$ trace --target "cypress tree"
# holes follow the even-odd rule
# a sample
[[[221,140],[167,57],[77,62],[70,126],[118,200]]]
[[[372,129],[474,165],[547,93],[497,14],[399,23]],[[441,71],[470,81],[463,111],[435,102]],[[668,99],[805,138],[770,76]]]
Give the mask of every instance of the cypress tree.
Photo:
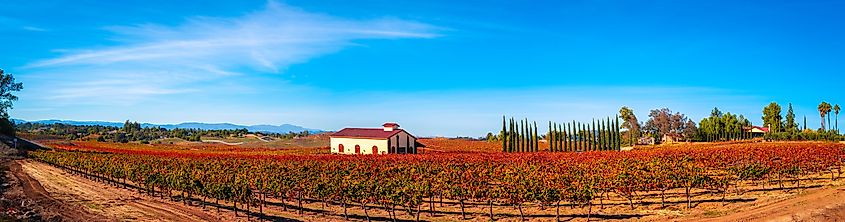
[[[615,140],[614,138],[615,143],[615,147],[614,148],[619,151],[620,149],[621,151],[621,143],[619,139],[620,134],[619,131],[619,118],[617,114],[614,121],[615,122],[614,124]]]
[[[571,152],[574,151],[576,149],[575,146],[575,134],[573,134],[577,131],[575,131],[574,122],[572,123],[568,123],[569,131],[568,137],[569,141],[569,150],[567,150]]]
[[[513,152],[514,140],[513,136],[514,132],[514,124],[513,119],[512,117],[509,121],[509,128],[508,139],[509,137],[508,144],[508,152]]]
[[[523,138],[522,146],[520,152],[525,152],[527,151],[528,143],[528,135],[527,124],[527,120],[522,120],[522,140]]]
[[[530,122],[528,126],[529,126],[529,136],[530,134],[529,142],[530,140],[529,149],[530,152],[534,152],[534,149],[536,149],[535,144],[536,138],[536,134],[534,134],[534,130],[533,123],[535,122]]]
[[[614,122],[611,121],[609,116],[606,121],[607,121],[608,133],[608,145],[607,150],[614,150],[614,148],[617,142],[617,140],[620,140],[619,142],[621,142],[621,138],[617,135],[614,126]]]
[[[582,145],[582,141],[581,132],[582,134],[581,128],[581,124],[580,122],[576,122],[575,129],[576,127],[575,136],[576,143],[575,152],[580,151],[583,146]]]
[[[530,151],[531,135],[531,131],[529,130],[529,126],[530,124],[527,120],[524,120],[525,138],[525,144],[523,152],[527,152]]]
[[[605,120],[607,124],[607,128],[608,144],[607,150],[612,150],[613,135],[612,128],[612,122],[611,122],[609,117]]]
[[[522,147],[523,145],[524,139],[522,135],[524,134],[524,131],[522,127],[523,124],[521,120],[516,120],[516,127],[517,132],[515,136],[516,136],[517,142],[515,149],[515,152],[521,152]]]
[[[531,122],[528,122],[528,152],[534,152],[534,130],[531,129]]]
[[[586,124],[583,124],[579,122],[579,151],[586,151],[587,147],[585,130],[586,126]]]
[[[540,142],[539,137],[537,134],[537,121],[534,121],[534,152],[539,152],[540,150]]]
[[[580,131],[581,139],[580,144],[581,142],[581,146],[578,150],[583,152],[588,150],[588,145],[586,137],[587,136],[586,133],[587,125],[588,124],[584,123],[583,124],[579,122],[579,125],[581,125],[579,131]]]
[[[599,141],[598,132],[598,126],[599,126],[596,120],[594,118],[593,123],[592,135],[593,147],[593,151],[595,151],[599,150],[599,146],[598,139]]]
[[[567,150],[571,148],[571,144],[569,144],[569,135],[571,132],[571,130],[567,129],[567,123],[563,123],[558,125],[562,132],[561,141],[562,146],[564,147],[562,151],[566,152]]]
[[[522,152],[522,142],[523,140],[522,135],[525,131],[522,130],[522,120],[520,120],[516,122],[516,131],[517,129],[516,137],[516,152]]]
[[[604,134],[607,139],[606,140],[605,147],[606,145],[605,150],[611,150],[612,145],[611,144],[612,140],[613,141],[612,137],[611,128],[612,128],[610,124],[609,117],[608,118],[603,120],[605,128],[605,130]]]
[[[516,152],[522,152],[522,148],[524,143],[524,130],[523,125],[524,125],[522,120],[519,120],[517,125],[518,131],[519,129],[518,138],[518,143]]]
[[[507,133],[506,128],[506,118],[503,114],[502,131],[501,137],[502,143],[502,150],[503,152],[507,152],[507,146],[506,148],[507,141],[506,137]]]
[[[559,133],[558,136],[560,137],[558,142],[558,146],[559,148],[561,147],[564,148],[559,150],[559,151],[563,151],[565,152],[568,146],[567,141],[567,133],[568,133],[563,125],[564,124],[556,124],[556,126],[554,126],[558,129]]]
[[[601,119],[599,120],[601,124],[600,131],[601,141],[602,141],[600,150],[607,150],[609,143],[607,131],[609,129],[607,126],[607,124],[604,119]]]
[[[591,125],[587,121],[584,125],[585,148],[584,151],[586,152],[588,151],[592,151],[592,147],[591,129]]]
[[[613,145],[612,143],[616,137],[616,135],[614,135],[613,127],[613,123],[610,118],[611,117],[607,117],[606,121],[608,125],[608,139],[609,139],[611,143],[608,146],[608,150],[613,150]],[[631,135],[633,135],[633,132],[631,132]],[[634,142],[632,140],[632,146]]]
[[[528,129],[528,123],[527,119],[525,120],[523,120],[523,127],[524,133],[523,135],[524,139],[524,143],[522,152],[526,152],[529,151],[530,141],[530,132]]]
[[[586,127],[585,134],[587,144],[585,145],[587,146],[585,151],[593,151],[594,149],[593,131],[594,125],[594,119],[592,123],[586,123],[585,126]]]
[[[595,151],[596,149],[596,144],[595,129],[596,131],[595,119],[593,119],[591,124],[588,127],[588,133],[589,139],[590,145],[589,143],[590,150],[588,151]]]
[[[533,150],[533,132],[531,128],[531,124],[526,118],[526,123],[527,137],[528,135],[527,142],[526,151],[528,152],[532,152]]]
[[[516,151],[516,147],[518,143],[517,139],[518,139],[516,135],[517,135],[518,128],[517,128],[515,119],[511,118],[511,133],[510,138],[511,136],[510,148],[509,146],[510,152],[514,152]]]
[[[512,135],[513,131],[513,124],[512,119],[509,119],[508,122],[509,126],[508,127],[508,132],[506,136],[507,136],[508,140],[508,152],[509,152],[513,151],[511,149],[513,141]]]
[[[558,127],[558,124],[554,122],[552,126],[555,132],[555,145],[556,149],[555,150],[556,152],[560,152],[562,149],[560,142],[562,138],[561,137],[561,133]]]
[[[561,134],[565,135],[561,137],[564,139],[565,139],[566,130],[564,129],[563,129]],[[563,151],[565,151],[567,147],[567,144],[563,143]],[[556,123],[556,127],[558,127],[557,125]]]
[[[549,144],[550,153],[555,151],[555,148],[552,142],[553,141],[554,133],[552,129],[552,123],[553,122],[549,121],[549,129],[548,127],[549,132],[546,139]]]
[[[597,127],[596,121],[594,118],[592,122],[591,137],[592,147],[591,151],[595,151],[598,150],[598,146]]]
[[[579,132],[577,123],[573,121],[573,122],[571,125],[572,129],[571,138],[572,142],[571,140],[572,145],[571,148],[573,152],[577,151],[579,148],[579,142],[580,144],[579,137]]]
[[[557,132],[556,132],[556,152],[561,152],[566,147],[561,143],[557,141],[557,140],[562,141],[562,136],[563,132],[558,130],[558,124],[554,122],[554,126],[553,126]]]
[[[594,124],[590,125],[590,142],[593,144],[590,144],[590,151],[596,151],[596,129],[596,119],[593,119],[593,123]]]

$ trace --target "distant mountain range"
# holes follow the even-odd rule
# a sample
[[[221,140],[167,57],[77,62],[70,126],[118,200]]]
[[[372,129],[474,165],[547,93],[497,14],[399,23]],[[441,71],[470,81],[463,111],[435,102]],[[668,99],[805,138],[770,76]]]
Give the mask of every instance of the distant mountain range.
[[[298,132],[302,132],[307,131],[313,133],[326,132],[318,129],[311,129],[289,124],[275,125],[239,125],[228,123],[213,123],[185,122],[187,123],[171,124],[158,124],[142,123],[141,127],[161,127],[167,129],[174,129],[178,128],[183,129],[196,129],[211,130],[234,129],[246,129],[251,132],[279,133]],[[45,120],[29,121],[17,119],[12,120],[17,124],[29,122],[31,123],[50,124],[58,123],[70,125],[93,125],[119,127],[123,127],[124,123],[120,122],[92,121],[55,120]]]

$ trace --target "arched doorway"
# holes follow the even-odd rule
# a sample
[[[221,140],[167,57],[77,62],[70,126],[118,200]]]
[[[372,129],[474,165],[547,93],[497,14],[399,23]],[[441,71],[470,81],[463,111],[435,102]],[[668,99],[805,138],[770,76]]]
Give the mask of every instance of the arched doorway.
[[[361,150],[359,149],[361,149],[359,145],[355,145],[355,153],[357,154],[361,154]]]
[[[344,152],[344,148],[343,144],[339,144],[338,149],[338,153],[342,153]]]
[[[373,146],[372,149],[372,154],[378,154],[378,148],[377,146]]]

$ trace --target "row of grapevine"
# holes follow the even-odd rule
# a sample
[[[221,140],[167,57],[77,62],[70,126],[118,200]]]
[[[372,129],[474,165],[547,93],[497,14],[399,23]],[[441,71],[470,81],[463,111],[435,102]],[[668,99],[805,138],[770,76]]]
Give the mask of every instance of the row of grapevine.
[[[293,201],[301,212],[303,199],[315,199],[345,208],[352,206],[360,207],[366,212],[375,207],[386,209],[393,218],[398,205],[409,210],[414,209],[417,220],[421,209],[428,202],[429,211],[436,212],[433,201],[445,198],[459,202],[463,213],[464,203],[469,202],[489,204],[492,215],[493,205],[511,205],[521,210],[524,205],[530,203],[548,207],[558,207],[564,202],[581,206],[592,206],[593,202],[611,192],[627,198],[633,208],[637,193],[685,189],[688,207],[693,198],[688,191],[694,188],[716,190],[727,193],[729,186],[745,180],[763,181],[770,180],[783,181],[787,179],[801,181],[802,177],[822,173],[830,173],[832,179],[838,178],[843,156],[843,144],[812,144],[740,144],[718,148],[657,150],[622,152],[499,153],[400,155],[350,155],[270,156],[246,158],[226,157],[210,157],[199,155],[153,155],[102,153],[71,151],[41,151],[30,153],[35,159],[87,175],[95,175],[108,181],[130,181],[139,185],[138,191],[154,195],[164,195],[176,190],[187,195],[233,202],[235,209],[257,207],[262,211],[267,197],[280,198],[283,203]]]

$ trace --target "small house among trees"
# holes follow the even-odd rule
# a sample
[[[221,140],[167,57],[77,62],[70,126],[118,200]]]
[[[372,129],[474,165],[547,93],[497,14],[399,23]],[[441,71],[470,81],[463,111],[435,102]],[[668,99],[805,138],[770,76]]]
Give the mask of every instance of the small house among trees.
[[[417,142],[417,138],[406,131],[399,128],[399,125],[395,123],[385,123],[382,128],[345,128],[331,135],[330,139],[331,147],[331,152],[337,154],[389,154],[396,153],[401,154],[408,153],[413,154],[417,153],[417,149],[423,145]]]
[[[747,133],[749,133],[753,136],[751,137],[761,137],[763,136],[770,131],[767,127],[752,126],[750,127],[744,127],[744,131]]]

